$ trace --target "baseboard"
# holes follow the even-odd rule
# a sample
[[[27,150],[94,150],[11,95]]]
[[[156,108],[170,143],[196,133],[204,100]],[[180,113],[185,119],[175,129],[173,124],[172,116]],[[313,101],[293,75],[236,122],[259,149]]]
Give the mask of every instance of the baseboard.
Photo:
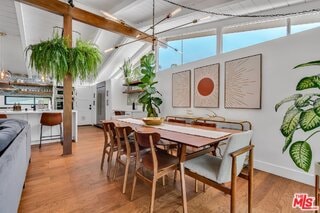
[[[292,169],[284,167],[269,163],[257,160],[255,160],[254,163],[254,168],[270,173],[289,179],[299,182],[314,186],[314,175],[309,173],[307,173]]]

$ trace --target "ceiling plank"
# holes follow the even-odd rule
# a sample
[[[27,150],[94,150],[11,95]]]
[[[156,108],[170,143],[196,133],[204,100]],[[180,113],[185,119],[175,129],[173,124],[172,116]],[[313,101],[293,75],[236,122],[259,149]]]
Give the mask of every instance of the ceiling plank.
[[[50,0],[50,4],[47,0],[16,0],[16,1],[23,3],[54,13],[58,15],[71,15],[73,19],[105,30],[115,33],[134,38],[138,35],[145,37],[145,41],[150,42],[154,41],[153,40],[152,36],[142,32],[128,25],[119,23],[115,21],[106,19],[104,17],[97,15],[76,7],[71,7],[67,4],[63,2],[56,0]]]

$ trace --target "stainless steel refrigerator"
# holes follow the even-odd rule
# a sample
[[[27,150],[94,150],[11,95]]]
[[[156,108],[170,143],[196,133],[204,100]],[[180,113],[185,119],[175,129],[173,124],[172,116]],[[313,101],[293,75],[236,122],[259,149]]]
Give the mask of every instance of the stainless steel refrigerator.
[[[105,120],[106,118],[106,98],[106,82],[104,81],[97,84],[97,95],[96,102],[97,100],[96,107],[96,125],[102,127],[102,125],[101,120]]]

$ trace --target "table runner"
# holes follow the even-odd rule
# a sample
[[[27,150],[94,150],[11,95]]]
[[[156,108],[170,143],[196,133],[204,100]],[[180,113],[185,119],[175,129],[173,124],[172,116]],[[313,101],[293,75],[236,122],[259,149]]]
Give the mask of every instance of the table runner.
[[[182,126],[174,125],[163,123],[163,124],[151,127],[156,128],[171,131],[188,134],[193,135],[195,135],[210,138],[214,138],[214,139],[223,137],[231,134],[229,133],[220,131],[208,130]],[[130,123],[140,125],[145,125],[145,124],[142,120],[130,118],[125,118],[121,119],[118,119],[118,122],[119,121]]]

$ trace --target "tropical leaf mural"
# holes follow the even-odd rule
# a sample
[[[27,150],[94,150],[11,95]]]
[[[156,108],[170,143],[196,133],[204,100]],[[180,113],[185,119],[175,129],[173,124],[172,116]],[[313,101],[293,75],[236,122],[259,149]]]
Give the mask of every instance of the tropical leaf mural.
[[[285,143],[282,149],[282,151],[284,154],[289,147],[289,154],[296,166],[305,171],[308,172],[310,168],[312,160],[312,150],[310,145],[308,141],[311,137],[320,132],[320,130],[316,131],[320,126],[320,94],[316,93],[310,94],[295,94],[288,97],[284,99],[275,105],[275,111],[277,111],[283,104],[291,102],[293,104],[289,106],[284,116],[282,124],[280,130],[282,134],[285,138]],[[301,91],[311,89],[320,89],[320,75],[315,75],[302,78],[298,83],[296,87],[296,91]],[[306,132],[313,131],[305,140],[300,140],[293,143],[294,133],[298,131]],[[320,66],[320,61],[312,61],[304,64],[297,65],[294,69],[299,68],[311,66]]]

